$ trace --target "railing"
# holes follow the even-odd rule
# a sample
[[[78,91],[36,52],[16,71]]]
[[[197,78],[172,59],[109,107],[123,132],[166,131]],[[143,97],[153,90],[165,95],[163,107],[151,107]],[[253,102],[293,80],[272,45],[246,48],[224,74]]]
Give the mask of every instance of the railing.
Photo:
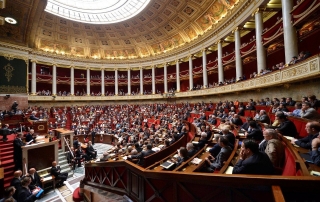
[[[277,85],[291,83],[303,80],[307,80],[311,78],[315,78],[320,76],[320,55],[315,55],[302,62],[285,68],[279,71],[272,72],[262,76],[247,80],[227,85],[212,88],[208,88],[196,91],[180,92],[175,93],[175,98],[183,98],[192,96],[194,97],[199,96],[212,95],[216,95],[226,93],[232,93],[236,92],[256,89],[269,87]],[[151,95],[146,95],[124,96],[56,96],[55,101],[89,101],[112,100],[142,100],[159,99],[163,99],[163,95],[162,97],[161,94],[155,94]],[[31,95],[27,97],[29,101],[52,101],[52,96],[31,96]]]

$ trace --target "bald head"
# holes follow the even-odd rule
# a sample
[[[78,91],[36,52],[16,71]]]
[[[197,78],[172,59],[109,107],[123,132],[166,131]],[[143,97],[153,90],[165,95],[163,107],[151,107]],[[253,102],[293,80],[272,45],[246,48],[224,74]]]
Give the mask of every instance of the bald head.
[[[30,168],[29,170],[29,174],[34,174],[36,172],[35,168]]]
[[[20,178],[22,174],[22,171],[20,170],[18,170],[14,172],[14,177],[16,178]]]

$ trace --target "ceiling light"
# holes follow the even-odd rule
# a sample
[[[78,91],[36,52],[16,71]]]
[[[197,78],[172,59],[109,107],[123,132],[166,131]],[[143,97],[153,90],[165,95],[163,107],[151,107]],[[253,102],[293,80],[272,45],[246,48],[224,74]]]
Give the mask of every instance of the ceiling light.
[[[17,24],[17,21],[13,18],[9,17],[5,17],[5,21],[10,24]]]

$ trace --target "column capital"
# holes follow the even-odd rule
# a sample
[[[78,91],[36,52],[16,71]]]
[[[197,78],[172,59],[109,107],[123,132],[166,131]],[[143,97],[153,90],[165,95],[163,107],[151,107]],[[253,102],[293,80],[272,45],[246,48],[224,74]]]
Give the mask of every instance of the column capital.
[[[102,71],[106,69],[102,67],[101,67],[98,69]]]
[[[142,65],[140,68],[139,66],[139,70],[143,70],[143,69]]]
[[[52,63],[52,66],[56,66],[57,68],[57,64],[56,63]]]
[[[257,8],[257,10],[256,8],[252,14],[252,16],[253,16],[258,13],[261,12],[262,12],[266,9],[264,8]]]
[[[74,65],[70,65],[69,68],[75,68],[75,66]]]
[[[39,62],[35,59],[34,59],[29,60],[33,63],[34,61],[34,63],[38,63]]]
[[[222,44],[223,43],[223,39],[219,39],[216,43],[217,44],[221,43]]]
[[[238,26],[236,27],[232,30],[232,33],[236,33],[235,32],[240,30],[240,28]]]
[[[176,62],[174,63],[178,63],[179,65],[180,59],[178,59],[174,61]]]
[[[86,70],[90,70],[90,67],[86,66]]]
[[[129,67],[125,69],[128,71],[131,71],[131,67]]]

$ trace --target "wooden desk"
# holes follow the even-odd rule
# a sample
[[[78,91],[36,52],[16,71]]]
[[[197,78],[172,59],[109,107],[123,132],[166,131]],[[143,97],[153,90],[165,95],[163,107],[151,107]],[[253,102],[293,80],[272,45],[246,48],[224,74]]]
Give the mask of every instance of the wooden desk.
[[[176,169],[174,170],[177,171],[186,172],[190,172],[190,173],[195,171],[202,167],[205,162],[205,158],[209,156],[211,154],[208,152],[206,152],[206,146],[199,151],[191,158],[187,161],[185,162]],[[197,165],[191,163],[191,161],[196,157],[203,160]]]
[[[36,168],[37,170],[41,170],[52,166],[52,161],[57,161],[57,163],[59,163],[58,158],[59,141],[58,140],[50,142],[48,138],[43,138],[44,142],[42,143],[36,143],[29,145],[27,145],[22,147],[22,157],[26,164],[26,168],[24,168],[24,174],[30,168]]]
[[[314,171],[320,172],[320,167],[316,165],[311,163],[305,162],[309,171],[315,170]],[[293,146],[297,151],[299,153],[309,153],[310,151],[310,150],[300,147]],[[304,161],[306,159],[304,159],[301,157]]]

